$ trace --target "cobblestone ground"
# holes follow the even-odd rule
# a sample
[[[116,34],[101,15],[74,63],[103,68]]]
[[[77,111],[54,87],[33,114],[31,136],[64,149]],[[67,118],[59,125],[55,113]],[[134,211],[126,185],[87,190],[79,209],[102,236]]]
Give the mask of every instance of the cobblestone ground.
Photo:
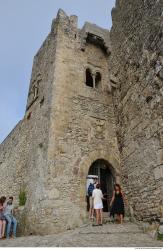
[[[0,241],[0,247],[163,247],[163,242],[157,241],[153,239],[148,235],[143,233],[141,229],[137,225],[128,222],[121,225],[111,223],[96,227],[92,227],[91,225],[84,226],[80,228],[55,235],[40,236],[36,236],[18,237],[17,239],[3,240]]]

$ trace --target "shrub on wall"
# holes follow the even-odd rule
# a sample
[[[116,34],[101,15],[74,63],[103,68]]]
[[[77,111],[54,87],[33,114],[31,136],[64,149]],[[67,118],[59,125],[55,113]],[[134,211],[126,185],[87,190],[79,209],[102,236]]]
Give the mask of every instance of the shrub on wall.
[[[19,197],[19,206],[24,206],[26,202],[27,199],[25,190],[23,189],[24,190],[20,190]]]

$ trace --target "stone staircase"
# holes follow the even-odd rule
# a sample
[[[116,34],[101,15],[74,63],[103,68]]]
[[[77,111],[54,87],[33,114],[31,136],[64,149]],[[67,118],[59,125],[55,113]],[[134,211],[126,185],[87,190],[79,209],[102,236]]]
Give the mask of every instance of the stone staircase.
[[[129,222],[125,222],[125,223],[121,225],[110,222],[108,222],[102,226],[93,227],[92,225],[85,225],[79,228],[58,234],[53,235],[39,236],[35,236],[19,237],[14,240],[0,240],[0,247],[60,247],[163,247],[163,242],[157,241],[152,238],[147,234],[143,233],[142,229],[137,225],[133,223]]]

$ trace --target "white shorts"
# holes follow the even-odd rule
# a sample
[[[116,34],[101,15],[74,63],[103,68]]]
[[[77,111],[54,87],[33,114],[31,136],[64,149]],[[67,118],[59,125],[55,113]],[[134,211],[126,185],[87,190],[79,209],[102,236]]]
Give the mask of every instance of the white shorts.
[[[103,208],[103,204],[101,203],[96,203],[98,204],[94,204],[94,209],[102,209]]]

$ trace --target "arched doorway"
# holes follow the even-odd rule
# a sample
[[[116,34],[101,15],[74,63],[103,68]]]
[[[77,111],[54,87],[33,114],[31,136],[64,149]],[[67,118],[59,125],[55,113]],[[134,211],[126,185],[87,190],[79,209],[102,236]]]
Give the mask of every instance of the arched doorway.
[[[104,209],[102,210],[105,212],[109,212],[110,210],[110,204],[109,206],[112,197],[115,181],[115,175],[113,167],[106,160],[102,159],[99,159],[92,163],[92,164],[89,169],[88,174],[89,175],[93,175],[98,176],[98,180],[100,184],[103,194],[106,199],[103,202]]]

